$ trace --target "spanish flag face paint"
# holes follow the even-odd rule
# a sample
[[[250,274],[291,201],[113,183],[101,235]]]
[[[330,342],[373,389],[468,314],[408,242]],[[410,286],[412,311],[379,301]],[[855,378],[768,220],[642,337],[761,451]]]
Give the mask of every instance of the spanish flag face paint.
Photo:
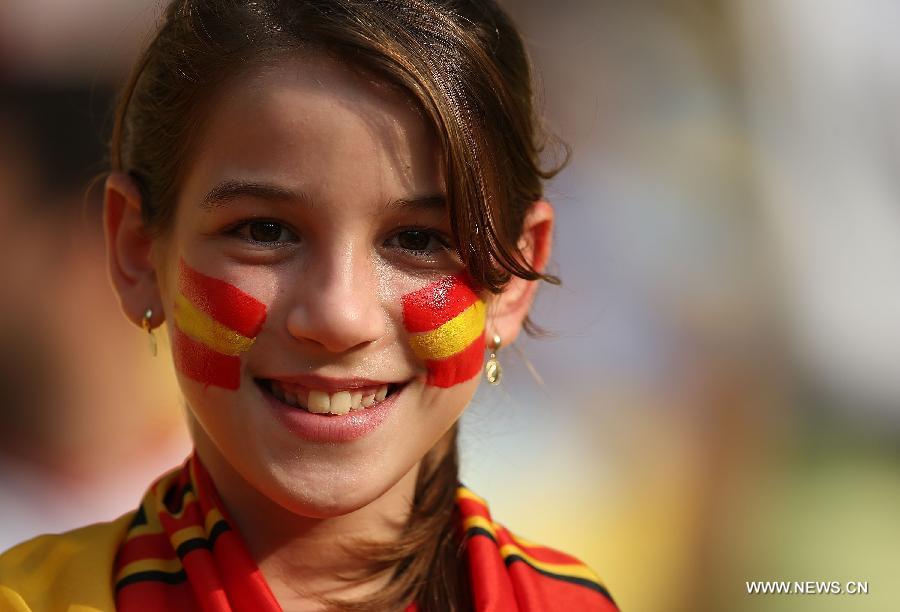
[[[486,311],[485,303],[481,300],[463,274],[443,278],[417,291],[402,296],[405,329],[412,334],[409,341],[414,353],[425,362],[428,370],[427,385],[446,388],[471,379],[480,372],[485,346],[484,332]]]
[[[181,260],[179,272],[179,292],[175,299],[175,325],[173,342],[175,365],[186,376],[201,383],[231,390],[238,389],[240,382],[240,355],[252,346],[266,318],[266,305],[227,282],[200,273]]]

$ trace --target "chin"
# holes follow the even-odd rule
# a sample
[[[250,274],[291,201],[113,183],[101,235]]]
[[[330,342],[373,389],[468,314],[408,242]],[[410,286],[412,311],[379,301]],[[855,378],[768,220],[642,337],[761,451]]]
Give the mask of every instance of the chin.
[[[331,518],[352,513],[376,502],[397,487],[398,492],[411,496],[420,460],[452,425],[474,391],[475,387],[435,391],[413,383],[398,398],[397,405],[382,425],[362,438],[348,442],[335,443],[302,441],[276,418],[253,382],[232,395],[216,390],[200,391],[188,400],[195,442],[217,457],[222,468],[240,477],[242,487],[263,506],[270,502],[300,517]]]
[[[318,462],[299,460],[286,465],[278,463],[269,466],[267,490],[259,491],[295,515],[313,518],[332,518],[349,514],[372,504],[387,493],[415,468],[415,462],[411,465],[386,465],[386,462],[366,461],[364,465],[324,465]]]

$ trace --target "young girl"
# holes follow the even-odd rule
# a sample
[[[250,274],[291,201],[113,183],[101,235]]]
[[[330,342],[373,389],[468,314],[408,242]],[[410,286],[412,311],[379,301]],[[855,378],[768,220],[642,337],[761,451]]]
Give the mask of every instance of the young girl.
[[[486,0],[175,0],[121,95],[111,146],[112,169],[105,187],[105,223],[111,277],[127,317],[146,330],[155,352],[155,327],[166,324],[195,450],[185,464],[151,485],[138,509],[113,522],[31,540],[0,556],[0,608],[16,610],[475,610],[616,610],[596,574],[572,557],[517,537],[493,521],[484,500],[458,483],[457,422],[482,377],[498,383],[500,349],[515,340],[526,319],[538,280],[556,280],[542,272],[550,253],[553,210],[542,198],[542,179],[529,70],[521,39],[501,9]]]

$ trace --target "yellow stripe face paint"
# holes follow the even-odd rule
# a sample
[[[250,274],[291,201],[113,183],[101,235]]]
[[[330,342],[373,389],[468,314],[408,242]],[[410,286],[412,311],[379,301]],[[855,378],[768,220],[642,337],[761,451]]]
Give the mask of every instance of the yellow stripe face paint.
[[[423,359],[442,359],[456,354],[462,351],[481,336],[485,325],[486,308],[484,302],[479,300],[467,308],[463,312],[434,330],[411,336],[409,342],[416,355]]]
[[[236,356],[250,349],[256,339],[246,337],[223,325],[204,312],[195,307],[183,294],[178,294],[175,300],[175,321],[180,330],[217,352],[227,355]]]
[[[446,388],[470,380],[480,372],[484,356],[485,303],[480,299],[469,279],[463,273],[445,277],[423,288],[403,296],[403,318],[406,331],[410,333],[409,342],[415,354],[424,361],[428,371],[427,384],[438,387]]]

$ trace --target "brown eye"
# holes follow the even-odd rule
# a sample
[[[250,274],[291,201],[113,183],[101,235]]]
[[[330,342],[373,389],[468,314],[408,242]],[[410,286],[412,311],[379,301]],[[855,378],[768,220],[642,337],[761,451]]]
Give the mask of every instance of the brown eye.
[[[455,254],[451,239],[442,231],[429,227],[410,226],[395,230],[385,241],[383,246],[393,252],[395,256],[399,257],[398,262],[402,262],[406,265],[420,266],[424,265],[431,268],[456,265]]]
[[[252,222],[249,227],[250,235],[253,240],[260,242],[276,242],[281,235],[282,227],[276,223],[267,221]]]
[[[226,233],[258,247],[271,248],[279,248],[299,241],[299,237],[286,225],[276,220],[268,219],[248,219],[237,224],[230,229],[226,230]]]
[[[413,251],[424,251],[428,249],[434,236],[429,232],[418,230],[406,230],[397,235],[398,244],[401,248]]]
[[[283,240],[282,234],[286,230],[281,224],[271,221],[255,221],[248,224],[248,230],[250,238],[254,241],[264,243],[278,242]]]

